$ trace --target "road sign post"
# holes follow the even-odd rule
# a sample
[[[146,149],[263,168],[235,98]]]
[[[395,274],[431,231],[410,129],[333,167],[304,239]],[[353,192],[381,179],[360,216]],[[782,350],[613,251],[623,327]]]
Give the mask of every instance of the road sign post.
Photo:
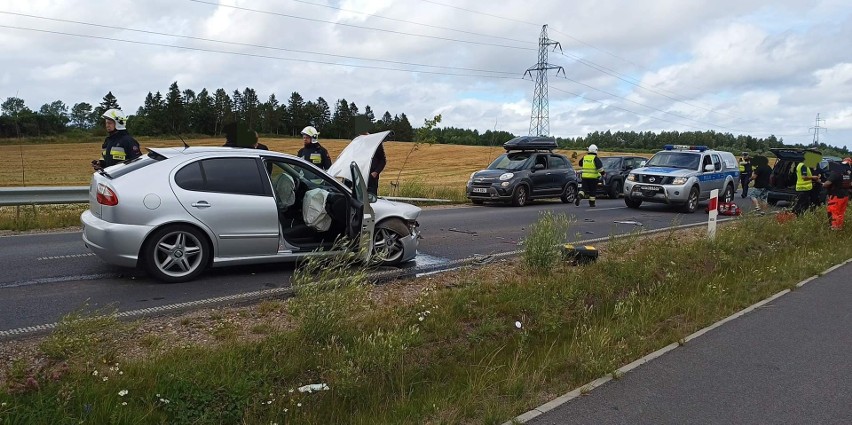
[[[708,239],[714,239],[715,237],[717,224],[718,208],[718,198],[719,190],[714,188],[711,192],[708,207]]]

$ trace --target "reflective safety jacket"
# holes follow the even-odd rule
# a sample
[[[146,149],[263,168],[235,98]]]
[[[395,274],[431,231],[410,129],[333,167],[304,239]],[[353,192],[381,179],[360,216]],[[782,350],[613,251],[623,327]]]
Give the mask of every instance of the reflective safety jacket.
[[[125,130],[117,130],[110,134],[105,140],[102,146],[102,156],[101,167],[107,167],[141,156],[140,146],[136,140]]]
[[[302,158],[320,168],[326,171],[331,165],[331,160],[327,150],[318,143],[311,143],[311,144],[300,149],[297,154],[298,157]]]
[[[812,175],[810,168],[804,165],[804,163],[799,163],[796,167],[796,173],[797,179],[795,188],[797,192],[810,191],[813,187],[813,182],[810,180],[806,180],[805,177],[811,177]]]
[[[603,167],[602,163],[596,154],[591,154],[591,153],[584,156],[581,161],[581,177],[584,179],[599,179],[601,176],[600,170],[601,171]]]

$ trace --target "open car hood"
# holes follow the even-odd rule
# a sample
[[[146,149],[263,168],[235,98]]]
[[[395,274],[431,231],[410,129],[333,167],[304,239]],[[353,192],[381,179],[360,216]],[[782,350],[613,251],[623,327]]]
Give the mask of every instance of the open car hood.
[[[326,172],[336,178],[341,178],[347,180],[351,180],[351,174],[348,166],[353,162],[357,164],[362,176],[366,179],[369,174],[370,167],[372,159],[379,145],[392,135],[392,131],[385,131],[377,133],[358,136],[349,143],[340,154],[336,160]]]

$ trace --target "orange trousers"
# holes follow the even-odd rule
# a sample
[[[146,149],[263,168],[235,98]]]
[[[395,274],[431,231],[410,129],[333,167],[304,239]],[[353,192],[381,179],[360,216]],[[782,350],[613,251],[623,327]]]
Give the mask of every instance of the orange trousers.
[[[827,203],[827,209],[830,219],[832,229],[842,229],[849,198],[845,197],[829,196]]]

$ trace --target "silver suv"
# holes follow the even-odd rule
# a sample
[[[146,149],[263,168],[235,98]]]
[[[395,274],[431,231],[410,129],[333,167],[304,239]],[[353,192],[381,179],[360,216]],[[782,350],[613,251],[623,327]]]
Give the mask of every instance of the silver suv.
[[[644,202],[663,203],[681,207],[684,212],[691,213],[695,211],[700,201],[709,199],[711,190],[716,189],[720,190],[720,202],[733,202],[735,183],[739,178],[738,162],[731,152],[711,150],[704,146],[665,145],[663,150],[657,153],[646,163],[645,167],[636,169],[629,173],[625,181],[624,190],[625,204],[631,208],[638,208]]]

